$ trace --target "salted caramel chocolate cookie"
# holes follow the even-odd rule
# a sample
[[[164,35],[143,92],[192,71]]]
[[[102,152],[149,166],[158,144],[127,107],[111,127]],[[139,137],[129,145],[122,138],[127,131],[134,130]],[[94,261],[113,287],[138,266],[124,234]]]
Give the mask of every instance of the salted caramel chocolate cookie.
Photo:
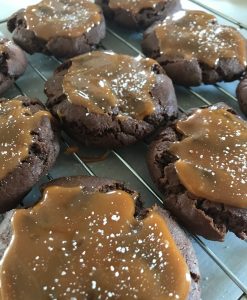
[[[167,73],[175,83],[187,86],[196,86],[202,83],[211,84],[221,81],[232,81],[240,77],[242,73],[246,70],[247,50],[246,40],[235,28],[218,24],[215,16],[201,11],[181,11],[169,16],[162,22],[152,27],[145,32],[142,44],[143,51],[146,55],[155,59],[161,64]]]
[[[10,32],[13,32],[13,40],[24,50],[31,54],[36,52],[40,52],[58,57],[72,57],[91,50],[105,37],[105,23],[103,14],[100,7],[88,0],[44,0],[35,5],[29,6],[25,9],[17,12],[10,17],[7,24]]]
[[[226,105],[217,105],[205,108],[196,109],[161,132],[159,136],[150,146],[148,157],[148,166],[154,181],[164,194],[165,206],[185,226],[192,232],[213,240],[223,240],[227,231],[231,231],[241,238],[246,240],[247,234],[247,174],[246,170],[247,148],[247,122],[236,115]]]
[[[10,299],[14,300],[25,299],[137,299],[200,299],[199,276],[198,264],[191,244],[187,237],[167,212],[156,207],[144,211],[138,193],[127,188],[121,183],[110,180],[93,177],[71,177],[56,180],[45,186],[39,203],[28,209],[20,209],[15,212],[12,219],[12,233],[10,229],[10,223],[8,219],[0,229],[8,234],[4,241],[0,235],[0,243],[8,246],[0,264],[0,295],[2,299]],[[10,246],[7,240],[13,235]]]
[[[4,99],[0,99],[0,186],[0,214],[17,206],[23,197],[32,187],[51,167],[55,161],[59,151],[59,144],[56,135],[55,123],[50,113],[45,110],[43,106],[39,101],[20,96],[10,100]]]
[[[0,94],[1,94],[10,87],[17,78],[23,74],[25,70],[27,65],[27,61],[25,55],[21,49],[11,41],[5,38],[0,38]]]
[[[80,142],[87,145],[92,145],[109,148],[122,146],[130,144],[142,139],[149,134],[158,126],[166,123],[176,115],[177,111],[177,105],[175,93],[171,80],[167,77],[158,63],[154,60],[117,54],[110,52],[102,52],[96,51],[72,59],[60,66],[55,72],[53,77],[46,82],[45,91],[48,97],[47,105],[53,115],[60,119],[65,130],[72,136]]]
[[[247,76],[240,81],[240,82],[237,88],[236,94],[237,92],[237,97],[240,108],[245,115],[247,116]]]
[[[180,0],[123,0],[96,0],[96,2],[102,6],[104,13],[107,18],[116,22],[125,27],[135,29],[144,29],[146,28],[156,21],[164,19],[168,15],[173,13],[181,8]]]

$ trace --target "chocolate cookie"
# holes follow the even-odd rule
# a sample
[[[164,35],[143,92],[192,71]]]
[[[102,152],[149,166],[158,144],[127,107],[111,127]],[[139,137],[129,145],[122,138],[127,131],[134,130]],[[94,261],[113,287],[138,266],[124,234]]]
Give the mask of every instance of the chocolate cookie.
[[[91,50],[105,37],[105,23],[103,14],[100,7],[89,1],[81,0],[44,0],[35,5],[29,6],[24,10],[20,10],[11,16],[8,21],[8,30],[13,33],[13,40],[22,48],[29,53],[32,54],[36,52],[40,52],[58,57],[72,57]]]
[[[27,65],[27,61],[25,55],[22,50],[11,41],[5,38],[0,38],[0,94],[2,93],[10,87],[17,78],[23,74],[25,70]]]
[[[53,115],[60,119],[66,131],[81,143],[88,145],[92,145],[109,148],[127,145],[135,142],[143,138],[154,130],[158,126],[165,123],[176,115],[177,111],[177,104],[174,89],[171,81],[165,74],[157,62],[151,59],[146,59],[139,57],[134,58],[130,56],[117,54],[110,52],[100,52],[96,51],[72,59],[60,66],[55,72],[53,77],[46,82],[45,91],[48,97],[47,105]]]
[[[96,0],[96,2],[102,6],[104,13],[107,18],[116,22],[125,27],[135,29],[144,29],[146,28],[156,21],[164,19],[168,15],[180,9],[181,7],[180,0],[138,0],[134,1],[130,0],[121,1],[115,0]]]
[[[229,229],[242,239],[247,239],[247,187],[246,166],[247,150],[246,146],[247,134],[247,122],[236,116],[226,105],[218,105],[195,110],[168,128],[163,130],[157,138],[150,146],[148,157],[148,164],[153,180],[164,194],[165,206],[185,226],[192,232],[213,240],[222,240]]]
[[[22,299],[41,298],[48,298],[107,299],[112,297],[116,299],[166,299],[170,297],[184,299],[200,299],[199,277],[198,263],[192,246],[186,235],[167,212],[157,207],[147,210],[143,208],[139,193],[126,188],[123,184],[115,181],[94,177],[81,177],[62,178],[49,183],[44,187],[41,202],[32,208],[17,210],[13,218],[12,225],[14,236],[9,246],[10,238],[12,234],[10,227],[10,216],[6,215],[6,219],[0,226],[0,248],[3,253],[8,246],[8,250],[1,262],[0,275],[1,285],[0,294],[3,298],[20,299],[15,295],[21,295]],[[12,271],[19,280],[13,279]]]
[[[226,26],[219,25],[216,19],[213,15],[200,11],[180,11],[168,17],[162,22],[153,26],[144,33],[144,38],[142,44],[143,51],[146,55],[155,59],[161,64],[167,73],[175,83],[187,86],[196,86],[202,83],[211,84],[221,81],[232,81],[240,77],[246,69],[247,51],[246,40],[235,28]]]
[[[39,101],[20,96],[10,100],[2,98],[0,101],[0,188],[0,214],[17,206],[22,198],[32,187],[51,167],[55,161],[59,151],[59,145],[55,130],[54,121],[50,113],[46,111],[43,106]]]
[[[240,81],[240,82],[237,88],[237,91],[236,91],[239,104],[240,108],[245,115],[247,116],[247,76]]]

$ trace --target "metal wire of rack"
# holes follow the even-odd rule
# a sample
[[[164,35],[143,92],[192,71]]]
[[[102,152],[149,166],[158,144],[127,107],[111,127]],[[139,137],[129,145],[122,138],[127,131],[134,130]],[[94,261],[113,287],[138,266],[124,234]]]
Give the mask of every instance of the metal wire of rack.
[[[162,205],[164,199],[150,179],[145,161],[145,157],[148,145],[144,142],[140,142],[134,145],[121,149],[110,151],[105,160],[97,162],[84,162],[83,157],[95,155],[100,155],[102,150],[82,147],[69,138],[66,134],[62,134],[61,141],[61,152],[55,166],[32,190],[23,201],[28,204],[32,202],[39,197],[39,185],[54,178],[65,176],[80,175],[102,176],[122,180],[141,193],[148,207],[156,203]],[[229,232],[224,243],[212,242],[196,236],[190,236],[198,257],[202,278],[201,282],[202,294],[202,299],[216,300],[221,299],[234,300],[239,299],[244,300],[247,294],[247,244]],[[10,98],[20,94],[39,98],[44,104],[47,100],[43,92],[44,82],[51,76],[53,71],[60,63],[57,59],[38,54],[32,56],[28,55],[29,64],[26,72],[4,96]],[[192,107],[196,107],[215,103],[223,100],[240,114],[235,93],[237,82],[231,83],[221,83],[210,86],[202,86],[194,88],[186,88],[176,85],[176,92],[181,113]],[[109,23],[107,29],[107,36],[102,42],[101,48],[132,55],[143,55],[140,49],[140,43],[141,33],[135,33],[121,29],[113,24]],[[206,1],[194,0],[181,0],[184,8],[191,8],[207,10],[216,14],[221,23],[238,27],[245,36],[247,36],[247,26],[230,16],[227,11],[223,13],[207,6]],[[1,20],[0,25],[0,34],[11,37],[6,28],[6,20]],[[67,155],[65,150],[75,145],[79,148],[79,152]]]

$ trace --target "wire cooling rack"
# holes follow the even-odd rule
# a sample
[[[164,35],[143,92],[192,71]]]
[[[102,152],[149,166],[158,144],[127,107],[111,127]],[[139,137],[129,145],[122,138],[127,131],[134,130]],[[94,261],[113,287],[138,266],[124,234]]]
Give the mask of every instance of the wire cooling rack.
[[[141,192],[147,206],[157,203],[162,205],[163,198],[150,179],[145,160],[147,149],[147,143],[143,142],[121,149],[109,152],[104,160],[96,162],[86,162],[86,157],[97,157],[105,153],[101,150],[82,147],[63,133],[61,147],[61,152],[55,166],[32,190],[24,199],[25,203],[30,203],[39,197],[39,185],[54,178],[65,176],[80,175],[102,176],[124,181],[133,188]],[[212,242],[196,236],[191,237],[199,262],[201,277],[202,299],[218,300],[223,299],[231,300],[246,299],[247,291],[247,243],[229,233],[224,242]],[[46,98],[43,92],[45,81],[51,76],[53,71],[61,62],[54,58],[39,54],[28,56],[29,63],[25,74],[3,96],[11,98],[19,94],[38,98],[45,104]],[[221,83],[214,85],[203,85],[199,87],[191,88],[176,86],[176,92],[181,113],[190,108],[223,101],[233,108],[241,115],[235,94],[238,81],[231,83]],[[247,38],[247,19],[243,17],[247,7],[247,0],[220,0],[216,1],[210,0],[181,0],[184,8],[205,10],[215,14],[221,24],[231,25],[239,29],[242,34]],[[101,48],[132,55],[141,55],[140,43],[142,36],[141,32],[126,31],[108,22],[106,38],[101,42]],[[11,37],[6,28],[6,20],[1,20],[0,25],[0,35]],[[70,148],[78,147],[79,151],[71,153]],[[4,3],[0,9],[4,12]]]

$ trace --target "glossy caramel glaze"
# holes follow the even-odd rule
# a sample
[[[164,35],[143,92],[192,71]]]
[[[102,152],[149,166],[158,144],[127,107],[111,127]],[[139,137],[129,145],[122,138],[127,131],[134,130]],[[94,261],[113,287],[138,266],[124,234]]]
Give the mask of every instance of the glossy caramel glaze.
[[[0,292],[2,299],[20,300],[66,299],[151,299],[155,300],[172,299],[187,299],[190,287],[190,275],[185,261],[177,248],[164,219],[155,207],[144,219],[139,221],[134,217],[135,209],[135,203],[131,195],[121,190],[116,190],[105,193],[96,192],[90,194],[83,192],[83,187],[73,187],[49,186],[44,192],[41,202],[32,208],[15,212],[12,223],[14,235],[11,243],[1,263],[0,276],[1,287]]]
[[[160,53],[166,56],[168,60],[184,59],[189,61],[194,59],[211,67],[216,67],[220,59],[227,59],[236,58],[241,64],[246,65],[247,54],[246,51],[246,41],[242,35],[234,28],[217,24],[215,16],[201,11],[180,11],[171,16],[167,17],[164,21],[155,27],[155,33],[159,42]]]
[[[156,75],[152,69],[157,63],[155,60],[138,57],[134,57],[106,52],[95,51],[91,53],[79,56],[71,60],[72,64],[63,79],[63,89],[69,101],[74,104],[83,106],[87,108],[89,112],[98,113],[108,113],[140,119],[152,114],[155,109],[151,93],[156,83]]]
[[[183,185],[192,193],[198,197],[240,208],[247,208],[247,122],[229,112],[226,109],[213,107],[203,109],[199,109],[192,115],[185,120],[181,120],[177,122],[177,130],[185,136],[180,142],[172,144],[170,151],[180,159],[175,164],[178,176]]]
[[[70,38],[82,36],[83,34],[88,32],[96,25],[102,21],[101,9],[95,4],[86,0],[44,0],[35,5],[28,6],[24,12],[24,16],[28,29],[34,32],[36,36],[47,41],[52,38],[59,37],[66,37]]]

